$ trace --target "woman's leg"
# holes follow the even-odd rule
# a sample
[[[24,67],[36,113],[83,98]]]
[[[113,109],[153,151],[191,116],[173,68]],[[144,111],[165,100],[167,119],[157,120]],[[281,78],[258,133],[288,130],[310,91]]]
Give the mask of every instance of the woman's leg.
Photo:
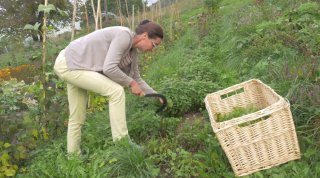
[[[110,121],[113,141],[124,136],[128,135],[128,131],[127,127],[125,111],[125,94],[124,90],[122,86],[103,75],[99,73],[91,71],[77,70],[66,73],[63,77],[68,83],[83,89],[97,93],[103,96],[109,97],[109,111]]]
[[[112,132],[113,141],[128,135],[128,131],[126,122],[125,107],[125,95],[124,90],[122,86],[103,75],[99,73],[93,71],[79,70],[68,70],[66,66],[64,55],[59,55],[55,65],[54,70],[60,78],[64,80],[69,84],[82,89],[95,92],[103,96],[109,96],[109,109],[110,121]]]
[[[95,92],[103,96],[109,97],[109,114],[113,140],[121,138],[128,135],[126,120],[125,109],[125,94],[124,90],[122,86],[103,75],[99,73],[91,71],[79,70],[73,70],[63,75],[63,78],[70,84],[89,91]]]
[[[68,83],[67,86],[68,97],[69,107],[69,120],[68,124],[67,141],[67,149],[68,153],[75,153],[80,154],[81,129],[83,124],[84,124],[86,117],[87,92],[87,91],[78,87]]]

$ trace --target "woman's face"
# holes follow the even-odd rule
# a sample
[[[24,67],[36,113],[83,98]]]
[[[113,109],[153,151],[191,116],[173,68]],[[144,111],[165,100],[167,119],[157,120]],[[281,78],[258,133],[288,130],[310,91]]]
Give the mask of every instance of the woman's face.
[[[146,34],[143,34],[142,38],[138,47],[138,48],[144,52],[152,51],[156,49],[157,47],[161,42],[162,41],[161,38],[157,37],[153,39],[149,38],[149,37],[146,32]]]
[[[149,43],[147,47],[147,50],[145,51],[152,51],[156,49],[159,44],[160,46],[161,40],[162,42],[161,38],[157,37],[154,39],[148,38]]]

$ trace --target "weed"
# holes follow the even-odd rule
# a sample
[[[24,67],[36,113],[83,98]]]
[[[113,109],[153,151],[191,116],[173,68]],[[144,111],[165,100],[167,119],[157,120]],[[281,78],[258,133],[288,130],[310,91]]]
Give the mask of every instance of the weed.
[[[256,106],[252,105],[253,106],[241,107],[237,107],[233,108],[231,112],[224,114],[218,113],[217,116],[217,122],[221,122],[226,121],[231,119],[236,118],[258,111],[258,108]]]

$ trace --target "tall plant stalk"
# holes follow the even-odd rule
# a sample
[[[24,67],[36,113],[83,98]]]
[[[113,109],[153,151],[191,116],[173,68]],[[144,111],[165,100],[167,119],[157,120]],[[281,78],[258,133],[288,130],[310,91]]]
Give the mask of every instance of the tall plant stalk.
[[[154,7],[152,5],[150,8],[151,20],[154,21]]]
[[[146,19],[146,12],[145,7],[145,3],[143,3],[143,19]]]
[[[107,24],[108,20],[108,9],[107,0],[104,0],[104,9],[106,13],[105,21]]]
[[[173,11],[173,5],[171,5],[170,9],[171,7],[170,20],[169,35],[170,40],[172,40],[173,36],[173,21],[174,11],[173,13],[174,9]]]
[[[138,6],[138,10],[137,13],[138,11],[137,19],[138,24],[141,20],[140,14],[140,10]]]
[[[158,0],[159,16],[160,21],[162,18],[162,11],[161,4],[161,0]]]
[[[98,26],[97,29],[101,29],[102,27],[101,12],[101,0],[98,0],[97,7],[97,13],[96,26]]]
[[[94,17],[95,23],[95,30],[97,30],[97,17],[94,4],[93,1],[94,0],[91,0],[91,5]]]
[[[73,2],[74,4],[73,5],[73,9],[72,24],[72,29],[71,38],[71,42],[74,38],[75,30],[75,22],[77,7],[77,0],[74,0]]]
[[[131,30],[135,29],[134,28],[134,22],[135,16],[134,9],[134,5],[132,5],[132,19]]]
[[[126,17],[127,21],[129,28],[130,26],[129,13],[127,0],[125,0],[126,7],[127,15],[127,19]],[[131,29],[133,28],[132,26]]]
[[[120,0],[116,0],[117,5],[120,19],[120,24],[123,25],[122,17],[121,8],[121,4]]]
[[[86,23],[87,33],[91,32],[90,31],[89,21],[87,8],[85,3],[84,2],[84,7],[85,15]]]
[[[42,29],[43,27],[42,40],[43,38],[42,47],[42,84],[44,89],[43,92],[43,101],[46,101],[46,67],[46,52],[47,54],[46,45],[46,39],[47,27],[46,29],[47,23],[46,24],[48,13],[49,12],[44,11],[43,24]],[[46,113],[46,106],[45,102],[42,103],[43,116],[45,119]],[[44,6],[47,7],[48,5],[48,0],[45,0],[45,2]]]

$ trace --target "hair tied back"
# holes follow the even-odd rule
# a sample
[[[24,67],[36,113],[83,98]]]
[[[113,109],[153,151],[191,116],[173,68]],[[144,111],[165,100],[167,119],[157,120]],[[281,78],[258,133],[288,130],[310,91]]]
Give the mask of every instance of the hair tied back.
[[[143,25],[148,23],[151,22],[150,20],[146,19],[142,21],[141,21],[139,25]]]

